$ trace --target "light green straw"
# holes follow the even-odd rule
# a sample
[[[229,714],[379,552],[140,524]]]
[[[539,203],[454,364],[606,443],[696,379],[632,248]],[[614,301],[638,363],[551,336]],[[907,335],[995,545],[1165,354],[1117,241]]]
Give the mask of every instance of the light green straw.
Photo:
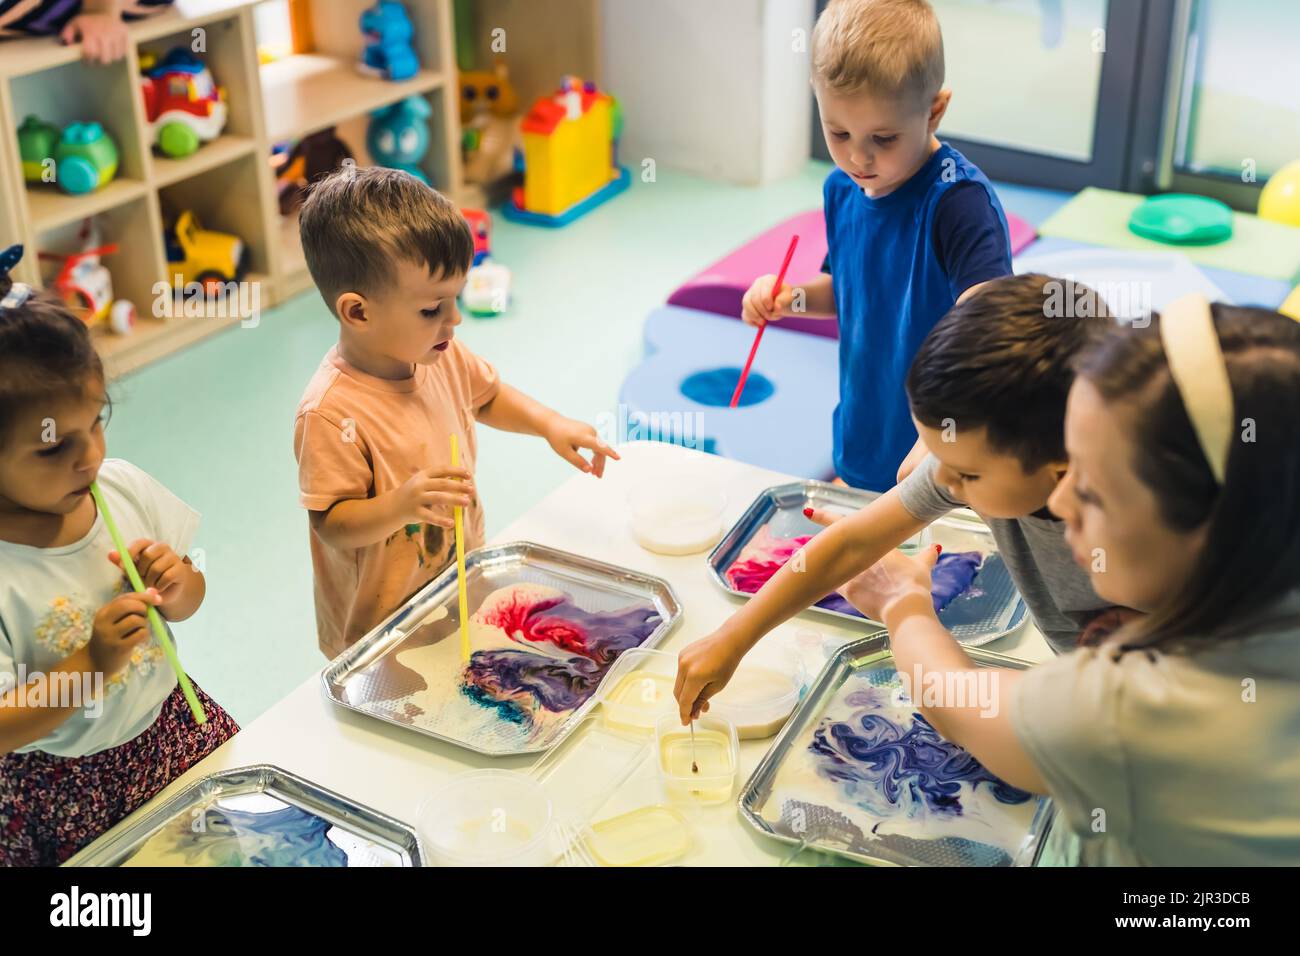
[[[183,693],[197,723],[201,725],[206,723],[206,715],[181,664],[162,620],[155,607],[151,605],[147,607],[147,615],[155,635],[179,681]],[[104,499],[96,482],[91,482],[90,489],[93,497],[121,559],[122,565],[136,593],[143,593],[146,589],[119,530],[106,506]]]

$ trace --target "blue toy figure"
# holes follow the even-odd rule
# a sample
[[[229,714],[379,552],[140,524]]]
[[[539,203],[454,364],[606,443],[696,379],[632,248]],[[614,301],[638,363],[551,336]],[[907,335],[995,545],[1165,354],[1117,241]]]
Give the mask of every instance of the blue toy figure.
[[[419,166],[429,148],[430,134],[427,120],[432,111],[429,103],[421,96],[412,96],[372,113],[367,133],[367,148],[376,164],[405,171],[431,185],[428,178]]]
[[[368,42],[363,51],[363,67],[375,71],[387,79],[397,81],[409,79],[419,71],[419,64],[412,46],[413,26],[402,4],[396,0],[379,0],[363,12],[360,19],[360,27]]]

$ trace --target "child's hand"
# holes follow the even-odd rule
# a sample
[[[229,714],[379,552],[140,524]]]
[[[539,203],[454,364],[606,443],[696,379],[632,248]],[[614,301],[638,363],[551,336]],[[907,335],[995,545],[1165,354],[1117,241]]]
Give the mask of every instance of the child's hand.
[[[755,280],[743,297],[742,306],[742,318],[745,323],[760,327],[771,321],[777,321],[792,309],[794,287],[784,283],[776,296],[775,306],[772,301],[772,290],[777,278],[774,274],[767,274]]]
[[[455,506],[470,507],[475,491],[472,476],[465,468],[447,466],[419,470],[393,492],[396,523],[400,525],[426,523],[450,529],[454,527],[453,510]]]
[[[128,592],[118,596],[99,609],[94,618],[91,640],[88,645],[92,666],[107,677],[119,672],[127,663],[134,648],[149,639],[151,633],[147,615],[147,607],[160,605],[161,597],[157,591],[150,590],[143,593]]]
[[[839,591],[851,604],[871,620],[883,622],[891,607],[903,599],[916,596],[924,596],[924,606],[933,613],[931,576],[940,552],[940,545],[923,549],[917,556],[909,556],[898,550],[892,550],[873,565],[849,581]]]
[[[600,440],[592,426],[574,420],[557,416],[542,434],[556,453],[585,473],[592,473],[598,478],[603,476],[606,458],[620,460],[620,456],[610,447]],[[579,454],[579,449],[586,449],[594,452],[590,463]]]
[[[679,655],[679,664],[673,693],[678,703],[681,720],[684,725],[709,709],[708,699],[722,690],[734,674],[744,655],[721,629],[686,647]]]
[[[164,604],[176,597],[185,578],[193,571],[167,544],[146,539],[139,539],[128,545],[128,551],[146,588],[154,589],[162,597],[159,603]],[[120,554],[116,550],[108,552],[110,561],[124,570]]]
[[[60,40],[66,44],[76,43],[79,38],[83,46],[83,56],[85,60],[108,64],[121,59],[126,55],[128,40],[127,28],[118,14],[87,13],[71,18],[60,34]]]

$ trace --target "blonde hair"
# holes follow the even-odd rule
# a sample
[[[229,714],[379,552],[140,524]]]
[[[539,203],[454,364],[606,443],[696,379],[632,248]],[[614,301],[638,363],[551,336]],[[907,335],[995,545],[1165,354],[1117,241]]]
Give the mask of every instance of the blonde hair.
[[[891,97],[912,99],[927,105],[940,90],[944,79],[944,59],[942,37],[937,17],[927,0],[832,0],[818,19],[813,32],[812,61],[814,80],[839,93],[867,92]]]

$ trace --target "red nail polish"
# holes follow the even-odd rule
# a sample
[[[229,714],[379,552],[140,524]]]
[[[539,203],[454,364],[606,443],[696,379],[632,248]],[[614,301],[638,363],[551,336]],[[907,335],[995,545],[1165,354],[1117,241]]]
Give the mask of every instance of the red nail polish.
[[[813,516],[814,509],[810,507],[805,507],[803,511],[804,516],[810,518]]]
[[[934,546],[937,554],[942,554],[942,545],[936,543]]]

